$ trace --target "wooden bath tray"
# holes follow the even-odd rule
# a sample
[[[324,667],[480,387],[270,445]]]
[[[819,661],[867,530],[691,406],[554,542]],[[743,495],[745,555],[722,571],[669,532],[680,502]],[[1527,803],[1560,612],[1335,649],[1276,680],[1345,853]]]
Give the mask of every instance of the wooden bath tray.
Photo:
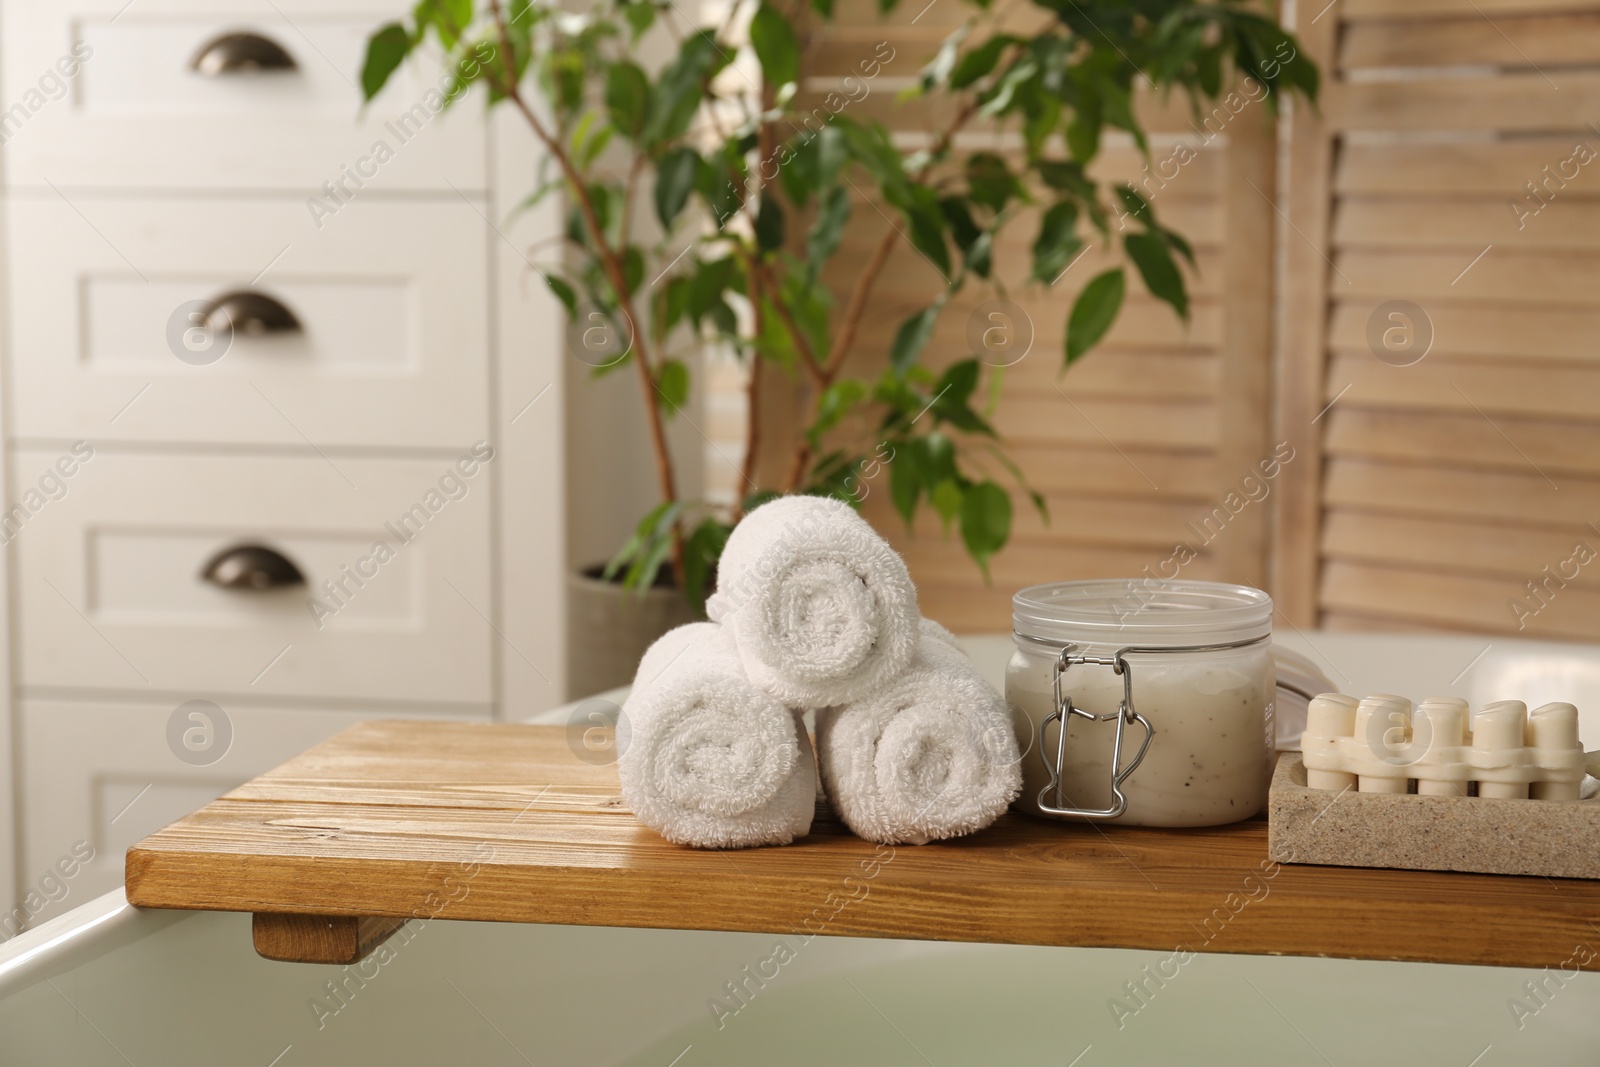
[[[136,844],[127,854],[127,897],[141,907],[254,912],[257,951],[273,959],[352,963],[411,917],[630,927],[798,933],[959,941],[1370,958],[1539,968],[1573,959],[1573,945],[1600,941],[1600,882],[1275,864],[1268,857],[1265,819],[1201,831],[1048,823],[1012,813],[974,837],[926,846],[881,847],[854,837],[821,811],[810,837],[790,846],[729,852],[698,851],[670,845],[640,825],[621,804],[614,767],[590,765],[573,752],[563,727],[411,722],[361,723]]]

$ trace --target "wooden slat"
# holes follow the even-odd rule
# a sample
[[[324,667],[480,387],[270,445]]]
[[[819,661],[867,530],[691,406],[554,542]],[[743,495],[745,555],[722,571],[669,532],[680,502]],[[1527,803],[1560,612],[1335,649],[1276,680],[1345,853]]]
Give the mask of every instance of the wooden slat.
[[[1406,465],[1337,458],[1328,463],[1326,503],[1401,514],[1439,515],[1474,520],[1489,510],[1500,518],[1531,515],[1550,523],[1588,523],[1600,515],[1600,479],[1564,476],[1553,485],[1530,468],[1524,473],[1482,471],[1426,465]]]
[[[1592,305],[1597,298],[1594,279],[1600,276],[1600,253],[1529,253],[1496,245],[1474,264],[1476,254],[1467,249],[1457,252],[1397,252],[1339,251],[1334,257],[1338,272],[1331,283],[1335,297],[1358,296],[1384,299],[1405,298],[1420,301],[1429,298],[1458,301],[1481,300],[1507,303]]]
[[[1556,480],[1567,474],[1600,476],[1600,426],[1593,421],[1563,422],[1508,416],[1495,420],[1500,433],[1492,432],[1478,413],[1463,415],[1411,412],[1400,418],[1386,411],[1339,403],[1329,414],[1328,451],[1341,455],[1412,462],[1433,461],[1447,465],[1526,471],[1530,461]],[[1516,443],[1516,449],[1507,446],[1507,438]]]
[[[1333,560],[1326,568],[1322,592],[1323,603],[1329,610],[1372,616],[1387,616],[1449,629],[1560,639],[1600,639],[1600,594],[1578,581],[1556,591],[1542,608],[1527,592],[1525,582],[1540,576],[1532,573],[1524,579],[1486,578]],[[1527,614],[1512,610],[1513,600],[1529,606]]]
[[[318,774],[296,759],[264,777],[296,778],[297,799],[265,801],[226,796],[138,843],[127,854],[127,897],[134,906],[271,913],[409,917],[626,927],[791,933],[824,913],[828,935],[1160,949],[1193,944],[1210,951],[1358,957],[1533,967],[1568,958],[1600,904],[1600,882],[1278,864],[1268,861],[1265,819],[1200,830],[1071,826],[1009,813],[979,834],[949,842],[888,850],[853,836],[822,812],[807,837],[787,847],[743,850],[732,869],[727,855],[668,845],[621,805],[614,766],[596,767],[572,758],[564,728],[552,726],[368,722],[352,728],[311,751],[318,764],[334,767],[340,797],[369,783],[388,793],[398,780],[414,783],[400,802],[352,803],[325,795]],[[1247,876],[1269,880],[1272,891],[1252,899],[1248,917],[1200,943],[1195,926],[1239,892]],[[519,811],[490,790],[479,808],[434,804],[435,784],[538,791]],[[870,884],[872,905],[826,909],[847,874]],[[577,812],[560,800],[574,785],[586,794],[596,784],[609,790],[611,806]],[[461,754],[441,778],[436,772],[441,749]]]
[[[1284,242],[1284,303],[1282,353],[1275,390],[1277,423],[1273,433],[1293,444],[1299,456],[1294,477],[1286,480],[1273,500],[1275,550],[1269,590],[1279,611],[1291,625],[1306,627],[1316,624],[1319,561],[1316,547],[1322,510],[1322,430],[1315,421],[1323,405],[1325,333],[1330,291],[1329,266],[1324,250],[1329,247],[1331,176],[1334,154],[1333,132],[1323,111],[1295,102],[1292,109],[1284,205],[1293,233]],[[1297,29],[1304,52],[1325,70],[1331,67],[1341,14],[1299,18]]]
[[[1442,632],[1470,633],[1477,634],[1482,632],[1465,627],[1457,627],[1444,622],[1426,623],[1381,616],[1371,616],[1339,611],[1327,611],[1322,614],[1320,624],[1321,629],[1333,632],[1358,633],[1436,634]]]
[[[1508,190],[1518,210],[1512,211],[1504,194],[1496,200],[1343,199],[1336,210],[1333,241],[1341,247],[1428,248],[1459,248],[1468,250],[1469,257],[1490,243],[1511,243],[1521,250],[1592,250],[1600,248],[1600,201],[1564,199],[1559,191],[1548,204],[1515,194],[1521,190]],[[1600,165],[1593,176],[1595,188],[1600,189]]]
[[[1060,344],[1039,345],[1017,364],[1005,368],[1003,390],[1007,393],[1050,391],[1055,385],[1070,386],[1070,395],[1165,400],[1175,399],[1208,400],[1218,395],[1220,373],[1219,358],[1213,354],[1096,350],[1076,364],[1063,376]]]
[[[1145,498],[1178,499],[1196,501],[1213,499],[1219,474],[1214,454],[1155,450],[1138,443],[1123,446],[1120,453],[1102,441],[1093,446],[1015,443],[1009,452],[1028,475],[1032,485],[1040,491]],[[1140,472],[1159,487],[1153,491]]]
[[[1591,362],[1600,361],[1600,309],[1443,301],[1432,301],[1426,310],[1436,336],[1429,358],[1470,356],[1569,360]],[[1378,305],[1394,297],[1388,294],[1374,297],[1343,299],[1335,302],[1329,336],[1332,347],[1356,350],[1365,347],[1368,322]]]
[[[1463,14],[1462,0],[1341,0],[1338,10],[1341,18],[1350,21],[1370,19],[1392,19],[1406,17],[1432,17],[1455,18]],[[1473,8],[1486,15],[1509,15],[1550,12],[1579,12],[1593,9],[1593,0],[1472,0]]]
[[[1589,130],[1587,123],[1600,113],[1600,71],[1562,71],[1558,92],[1540,72],[1508,73],[1493,77],[1448,77],[1432,79],[1342,83],[1331,87],[1324,105],[1335,128],[1342,130],[1488,130],[1517,131]]]
[[[1013,516],[1013,533],[1019,544],[1075,546],[1100,546],[1159,550],[1163,559],[1180,540],[1202,549],[1205,530],[1187,525],[1200,522],[1207,518],[1207,509],[1190,502],[1164,499],[1136,499],[1046,493],[1049,516],[1048,525],[1032,505],[1020,500]],[[930,530],[937,520],[929,516]],[[1229,539],[1239,532],[1235,527]]]
[[[1381,362],[1368,351],[1336,353],[1328,370],[1326,400],[1344,392],[1343,403],[1353,406],[1496,414],[1505,413],[1556,418],[1588,418],[1600,413],[1600,368],[1556,366],[1533,368],[1525,363],[1506,365],[1484,361],[1456,362],[1428,357],[1411,366],[1397,367]],[[1499,438],[1494,426],[1480,418],[1483,433]],[[1502,436],[1501,447],[1514,451]]]
[[[1008,438],[1018,442],[1057,442],[1094,445],[1107,444],[1124,448],[1135,443],[1147,446],[1202,449],[1213,447],[1219,438],[1218,412],[1211,404],[1173,402],[1160,404],[1085,396],[1061,395],[1053,392],[1048,395],[1004,397],[995,416],[999,424],[1005,426]]]
[[[1463,17],[1356,22],[1347,29],[1340,52],[1341,69],[1423,67],[1438,65],[1492,64],[1509,67],[1552,64],[1600,63],[1600,14],[1591,10],[1562,15],[1533,14],[1492,20],[1467,7]]]
[[[1343,195],[1436,193],[1451,196],[1483,195],[1502,199],[1522,194],[1524,183],[1540,178],[1546,165],[1559,174],[1564,161],[1568,175],[1576,168],[1579,176],[1560,192],[1562,200],[1600,197],[1600,176],[1588,181],[1589,166],[1578,162],[1577,146],[1600,147],[1600,134],[1586,127],[1570,136],[1518,138],[1514,140],[1484,139],[1461,143],[1354,143],[1343,146],[1337,170],[1336,190]]]
[[[1278,221],[1272,199],[1276,195],[1277,147],[1269,130],[1257,121],[1235,122],[1228,159],[1229,174],[1224,205],[1229,240],[1224,250],[1224,335],[1221,347],[1222,379],[1218,397],[1218,415],[1222,427],[1217,459],[1224,472],[1251,470],[1271,452],[1269,413],[1272,389],[1274,282],[1275,260],[1262,253],[1271,248]],[[1230,524],[1228,535],[1216,547],[1220,570],[1235,582],[1259,587],[1268,583],[1273,547],[1268,540],[1269,509],[1255,505]]]
[[[1558,527],[1510,525],[1492,522],[1465,523],[1454,519],[1411,518],[1341,509],[1329,513],[1323,533],[1322,547],[1326,557],[1411,566],[1420,569],[1468,572],[1503,576],[1520,580],[1539,573],[1542,567],[1568,559],[1580,541],[1600,552],[1600,534],[1581,525]]]

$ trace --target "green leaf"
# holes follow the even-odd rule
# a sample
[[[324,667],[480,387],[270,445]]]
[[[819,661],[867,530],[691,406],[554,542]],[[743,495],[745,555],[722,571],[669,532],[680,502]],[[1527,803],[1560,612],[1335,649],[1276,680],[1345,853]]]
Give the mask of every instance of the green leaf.
[[[1062,200],[1051,206],[1042,216],[1039,233],[1032,247],[1033,261],[1033,277],[1047,284],[1054,282],[1062,273],[1082,246],[1082,242],[1076,235],[1075,231],[1078,215],[1077,205],[1071,200]]]
[[[798,82],[799,46],[793,30],[787,19],[772,6],[763,3],[755,12],[750,25],[750,38],[767,81],[777,86]]]
[[[681,212],[695,186],[701,163],[700,157],[693,149],[681,146],[666,152],[657,163],[654,199],[657,215],[664,229],[670,231],[675,220]]]
[[[898,329],[891,347],[890,365],[897,374],[904,374],[917,360],[930,338],[942,304],[936,303],[908,317]]]
[[[624,61],[611,65],[606,74],[605,99],[612,125],[630,139],[637,140],[644,128],[649,117],[650,92],[648,79],[642,69],[630,62]]]
[[[890,493],[892,504],[910,530],[916,507],[923,490],[922,477],[920,440],[897,442],[890,465]]]
[[[1069,366],[1099,342],[1115,320],[1124,298],[1126,281],[1122,268],[1114,268],[1094,277],[1079,295],[1070,314],[1065,345],[1065,365]]]
[[[601,575],[607,580],[612,579],[624,565],[640,557],[641,552],[647,551],[647,546],[662,539],[663,535],[669,531],[683,507],[682,501],[660,503],[642,518],[629,538],[607,564]],[[633,582],[626,580],[624,584],[632,586]]]
[[[690,380],[688,367],[680,361],[673,359],[667,359],[662,362],[656,376],[656,387],[659,400],[667,417],[671,418],[688,403]]]
[[[979,376],[979,367],[977,359],[966,359],[957,362],[948,367],[936,383],[935,390],[940,402],[952,405],[965,405],[975,391]]]
[[[921,458],[926,484],[932,486],[946,480],[956,479],[954,446],[949,437],[941,432],[935,431],[922,436],[923,451]]]
[[[1167,243],[1160,235],[1152,233],[1127,234],[1124,238],[1124,246],[1129,256],[1134,262],[1151,294],[1172,306],[1182,319],[1188,318],[1188,302],[1185,284]]]
[[[400,23],[392,22],[383,26],[369,38],[361,78],[364,101],[370,101],[378,94],[411,50],[413,40]]]
[[[949,88],[956,90],[964,89],[993,71],[1005,49],[1017,40],[1013,36],[998,33],[961,57],[952,70],[949,77]]]
[[[949,250],[945,235],[946,220],[932,189],[918,186],[913,199],[903,204],[910,230],[909,236],[911,244],[929,260],[947,279],[952,271]]]
[[[1016,177],[1012,174],[1003,158],[992,152],[976,152],[968,159],[966,168],[969,196],[972,201],[986,206],[997,212],[1001,211],[1010,199],[1022,195],[1022,188]]]
[[[713,30],[704,29],[684,41],[678,56],[663,69],[657,83],[654,103],[650,110],[649,120],[641,138],[644,143],[653,144],[674,141],[685,133],[704,96],[705,83],[730,61],[730,54],[718,44]]]
[[[643,255],[638,247],[630,245],[623,251],[623,268],[624,280],[630,294],[638,292],[644,276],[645,265]]]
[[[737,145],[727,144],[721,154],[702,161],[696,181],[697,189],[707,205],[719,231],[743,208],[744,184],[747,174],[743,157],[737,150]]]
[[[987,480],[966,488],[961,505],[961,528],[963,540],[969,553],[983,570],[986,580],[989,576],[988,563],[993,554],[1003,548],[1009,538],[1012,521],[1012,504],[1009,496],[1003,488],[995,482]]]
[[[1133,216],[1148,229],[1154,227],[1154,217],[1147,200],[1130,185],[1121,184],[1114,187],[1114,191],[1126,214]]]
[[[634,39],[636,40],[649,30],[655,19],[655,9],[650,0],[636,0],[623,6],[622,13],[629,25]]]
[[[544,274],[544,279],[549,288],[563,304],[569,316],[575,316],[577,307],[576,294],[571,285],[564,280],[552,274]]]
[[[1067,127],[1065,137],[1073,161],[1081,165],[1087,165],[1098,152],[1101,127],[1101,118],[1098,97],[1081,95],[1073,116]]]
[[[867,385],[858,379],[846,378],[829,385],[822,394],[818,403],[818,415],[806,432],[814,448],[826,433],[835,427],[867,397]]]
[[[698,618],[704,618],[704,605],[711,588],[717,565],[731,531],[729,526],[713,518],[705,518],[684,541],[684,575],[683,590]]]
[[[844,186],[835,186],[823,197],[815,220],[809,232],[807,240],[807,280],[814,284],[823,265],[837,250],[840,244],[844,227],[851,214],[850,198]]]
[[[930,501],[943,522],[947,533],[951,523],[961,511],[964,493],[959,483],[953,479],[947,479],[937,483],[930,493]]]
[[[925,92],[942,83],[949,77],[956,64],[961,44],[970,30],[970,25],[964,23],[946,38],[931,61],[923,68],[920,78],[921,89]]]
[[[764,252],[770,252],[782,247],[785,239],[785,216],[777,197],[769,194],[762,197],[759,205],[754,227],[758,248]]]
[[[811,0],[812,8],[825,19],[832,19],[834,12],[834,0]]]

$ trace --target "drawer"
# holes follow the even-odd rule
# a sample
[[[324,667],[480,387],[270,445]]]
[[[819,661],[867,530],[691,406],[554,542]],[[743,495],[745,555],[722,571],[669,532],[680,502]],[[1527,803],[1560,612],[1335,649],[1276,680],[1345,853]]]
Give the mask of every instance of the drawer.
[[[11,540],[20,608],[16,633],[20,686],[187,692],[219,700],[228,695],[404,701],[487,706],[493,697],[489,527],[492,464],[447,458],[404,460],[336,456],[168,455],[117,453],[84,443],[74,454],[22,449],[12,457],[18,501],[0,529]],[[219,565],[218,581],[235,578],[241,586],[223,586],[201,574],[220,553],[243,546],[267,550],[252,560],[238,553]],[[286,563],[303,578],[303,584],[273,585]]]
[[[459,201],[354,202],[317,231],[297,200],[146,201],[81,197],[72,205],[49,193],[12,198],[7,205],[14,437],[136,441],[451,447],[487,436],[489,365],[486,226],[474,206]],[[233,295],[258,306],[240,303],[208,320],[201,305]],[[209,332],[199,323],[235,323]]]
[[[224,700],[182,707],[187,701],[128,703],[28,700],[20,703],[19,728],[23,842],[20,855],[25,905],[34,912],[30,926],[123,884],[125,851],[130,844],[362,719],[407,717],[387,712],[243,706]],[[0,912],[0,941],[11,934]]]
[[[376,0],[346,0],[329,6],[303,0],[12,0],[4,4],[5,160],[12,185],[120,188],[291,189],[303,198],[352,173],[370,191],[483,189],[486,176],[486,142],[481,103],[438,109],[439,64],[424,56],[404,66],[379,98],[363,110],[359,86],[366,39],[378,26],[397,17],[405,6]],[[193,59],[221,36],[246,33],[270,41],[294,66],[285,70],[204,74],[193,69]]]

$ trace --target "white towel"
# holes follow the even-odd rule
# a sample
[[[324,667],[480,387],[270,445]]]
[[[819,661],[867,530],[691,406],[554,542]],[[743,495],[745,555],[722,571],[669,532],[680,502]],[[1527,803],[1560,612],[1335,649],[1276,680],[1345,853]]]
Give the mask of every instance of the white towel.
[[[623,798],[640,820],[671,842],[707,848],[728,848],[787,843],[809,832],[815,808],[817,774],[813,752],[796,712],[748,683],[729,635],[711,623],[694,623],[672,630],[651,646],[642,659],[618,726],[619,769]]]
[[[817,715],[817,751],[826,794],[835,812],[857,836],[885,844],[920,843],[972,833],[992,823],[1018,795],[1021,787],[1020,755],[1007,704],[954,645],[944,628],[926,623],[918,654],[902,675],[873,694],[851,704],[820,710]]]
[[[875,531],[845,503],[815,496],[782,497],[753,510],[732,532],[719,562],[718,589],[707,605],[709,617],[730,628],[753,684],[795,707],[820,707],[847,703],[881,687],[902,672],[915,653],[918,636],[916,591],[903,561]]]

